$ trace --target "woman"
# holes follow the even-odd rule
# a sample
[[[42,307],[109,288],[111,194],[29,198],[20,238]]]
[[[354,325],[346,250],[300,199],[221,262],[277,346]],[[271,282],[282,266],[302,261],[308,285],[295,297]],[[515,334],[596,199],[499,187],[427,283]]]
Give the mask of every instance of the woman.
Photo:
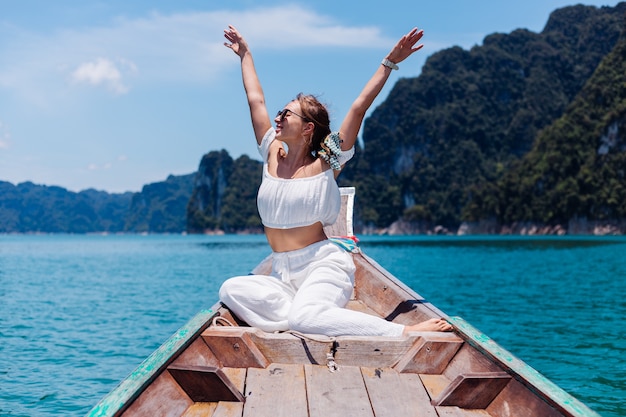
[[[452,328],[444,319],[433,319],[407,327],[376,317],[344,308],[352,293],[355,267],[351,255],[327,239],[322,226],[334,223],[340,210],[340,195],[335,179],[342,167],[352,156],[357,135],[366,112],[396,66],[424,45],[416,45],[423,35],[423,31],[413,30],[399,40],[354,102],[342,123],[338,133],[331,133],[328,111],[315,97],[300,94],[275,116],[273,129],[265,103],[264,94],[255,69],[251,53],[245,40],[232,25],[225,32],[226,46],[240,57],[243,83],[249,105],[254,133],[264,162],[262,183],[258,192],[258,207],[267,238],[272,250],[272,272],[270,276],[253,275],[230,278],[220,288],[220,300],[250,325],[269,332],[290,330],[333,336],[345,335],[400,336],[411,331],[446,331]]]

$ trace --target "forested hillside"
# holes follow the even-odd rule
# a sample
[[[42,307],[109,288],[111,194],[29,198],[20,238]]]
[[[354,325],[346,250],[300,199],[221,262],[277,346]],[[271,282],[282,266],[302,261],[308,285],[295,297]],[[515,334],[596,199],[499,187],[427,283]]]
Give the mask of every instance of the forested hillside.
[[[479,212],[475,204],[469,206],[475,189],[490,189],[487,184],[499,182],[517,160],[531,150],[538,133],[560,117],[602,60],[615,46],[624,26],[625,2],[614,8],[575,6],[557,10],[551,16],[544,30],[539,34],[520,29],[510,34],[494,34],[487,37],[483,44],[468,51],[455,47],[436,53],[428,59],[419,77],[399,80],[385,101],[365,122],[363,136],[364,147],[356,164],[352,164],[342,175],[342,183],[356,186],[358,190],[358,216],[364,226],[383,228],[401,217],[409,223],[444,226],[454,230],[462,221],[489,215],[489,211]],[[509,215],[504,221],[517,220]],[[613,89],[611,83],[604,88]]]
[[[186,209],[193,187],[194,173],[182,176],[175,176],[171,175],[163,182],[152,183],[144,186],[141,192],[133,194],[128,213],[124,225],[124,231],[131,232],[143,232],[162,233],[166,232],[179,233],[186,230],[186,223],[185,219]]]
[[[611,53],[605,57],[577,97],[558,120],[541,132],[530,152],[517,162],[497,181],[475,190],[471,204],[467,208],[467,217],[472,220],[495,218],[499,224],[507,225],[521,221],[533,221],[553,225],[567,225],[573,219],[611,222],[626,219],[626,32]]]
[[[235,232],[240,231],[261,232],[261,224],[256,207],[256,193],[261,181],[262,164],[244,155],[236,160],[232,159],[225,150],[219,152],[214,151],[204,155],[194,181],[194,189],[187,208],[187,230],[193,233],[203,233],[216,231]]]
[[[132,194],[113,194],[92,190],[88,190],[77,193],[71,192],[61,187],[36,185],[30,182],[23,183],[16,185],[6,182],[0,182],[0,233],[87,233],[97,231],[111,232],[123,230],[125,220]]]
[[[38,185],[28,182],[16,185],[6,182],[0,182],[0,233],[80,233],[159,232],[181,233],[185,231],[185,217],[186,207],[193,185],[193,173],[185,176],[169,176],[166,181],[145,185],[140,193],[111,194],[94,190],[87,190],[76,193],[61,187]]]

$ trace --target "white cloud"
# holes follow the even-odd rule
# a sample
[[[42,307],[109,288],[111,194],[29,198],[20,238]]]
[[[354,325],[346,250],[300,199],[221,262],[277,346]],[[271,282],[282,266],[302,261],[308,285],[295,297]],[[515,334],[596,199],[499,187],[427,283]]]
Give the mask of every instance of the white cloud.
[[[274,8],[252,10],[228,17],[229,19],[220,21],[222,28],[231,23],[244,33],[245,37],[254,41],[255,47],[280,49],[298,47],[330,47],[387,48],[396,40],[385,37],[377,27],[357,27],[345,26],[335,19],[299,6],[283,6]],[[281,22],[276,25],[268,25],[267,22]]]
[[[77,83],[85,83],[97,86],[104,85],[116,94],[123,94],[128,92],[128,88],[124,83],[122,79],[122,73],[115,63],[105,58],[97,58],[96,60],[80,64],[71,75],[71,79]],[[133,63],[131,68],[136,68]]]
[[[79,83],[106,87],[118,95],[129,91],[129,75],[134,76],[132,85],[175,83],[213,83],[222,71],[235,65],[230,51],[223,47],[223,30],[231,23],[238,27],[249,40],[253,40],[255,50],[312,47],[335,47],[386,48],[394,41],[384,37],[377,28],[345,26],[332,18],[298,6],[271,7],[242,11],[224,11],[194,12],[165,15],[154,13],[135,19],[119,18],[104,26],[61,30],[45,35],[5,26],[0,32],[0,54],[3,58],[0,68],[0,87],[14,91],[31,101],[43,105],[54,102],[54,95],[67,94],[66,80],[71,80],[70,86]],[[268,25],[267,21],[280,23]]]

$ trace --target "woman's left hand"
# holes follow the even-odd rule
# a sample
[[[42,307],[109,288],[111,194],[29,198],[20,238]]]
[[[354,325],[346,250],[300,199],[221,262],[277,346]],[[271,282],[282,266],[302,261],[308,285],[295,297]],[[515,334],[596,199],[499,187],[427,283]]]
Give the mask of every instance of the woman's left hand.
[[[401,62],[415,52],[419,50],[423,47],[423,44],[416,45],[420,40],[423,36],[423,30],[418,30],[416,27],[407,34],[403,36],[393,48],[386,58],[392,62],[397,64],[397,63]]]

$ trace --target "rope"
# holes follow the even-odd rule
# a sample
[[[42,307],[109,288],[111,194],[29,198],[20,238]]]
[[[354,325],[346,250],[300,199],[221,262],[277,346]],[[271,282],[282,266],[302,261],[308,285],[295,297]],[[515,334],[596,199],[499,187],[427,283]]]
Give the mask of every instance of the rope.
[[[213,326],[217,326],[220,323],[225,326],[235,327],[234,324],[227,319],[221,316],[215,316],[213,320]]]
[[[290,330],[283,332],[286,333],[291,334],[296,337],[303,339],[317,342],[321,343],[332,342],[336,342],[336,337],[321,336],[321,334],[319,338],[314,335],[306,334],[297,331],[291,330]],[[276,332],[279,333],[281,332]]]

